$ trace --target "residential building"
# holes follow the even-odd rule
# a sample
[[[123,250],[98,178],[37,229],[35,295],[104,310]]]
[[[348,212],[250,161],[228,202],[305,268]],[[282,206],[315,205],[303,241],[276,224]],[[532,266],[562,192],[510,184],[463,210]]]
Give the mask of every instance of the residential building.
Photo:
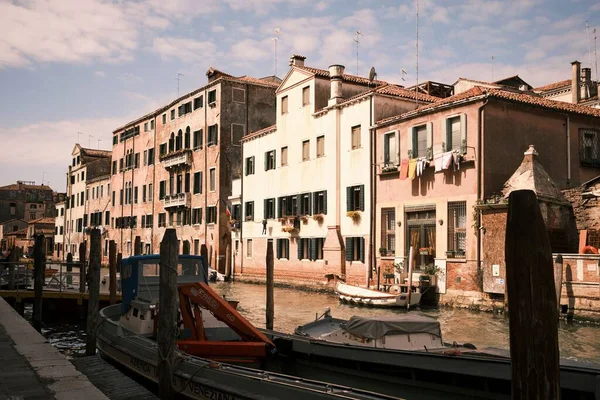
[[[591,68],[581,68],[581,64],[578,60],[571,63],[571,79],[567,79],[542,86],[534,89],[534,91],[544,98],[559,101],[590,106],[600,109],[600,100],[598,96],[598,82],[592,80],[592,73]]]
[[[113,131],[110,201],[110,227],[109,238],[116,241],[118,251],[125,257],[133,254],[135,240],[139,235],[143,253],[157,253],[166,228],[173,227],[177,229],[181,252],[186,241],[192,252],[197,255],[205,244],[211,265],[224,273],[226,246],[231,243],[230,225],[226,202],[232,191],[232,181],[241,175],[241,140],[247,133],[271,125],[275,122],[275,92],[279,79],[272,77],[259,79],[246,76],[236,77],[212,68],[207,71],[208,83],[202,87],[180,97],[168,104]]]
[[[108,176],[110,169],[111,151],[88,149],[76,144],[72,152],[72,160],[67,173],[67,188],[65,206],[63,248],[63,254],[66,259],[66,254],[71,253],[75,261],[79,259],[79,245],[86,240],[86,230],[89,226],[90,205],[89,201],[91,188],[98,179]]]
[[[46,216],[54,216],[54,195],[52,189],[46,185],[36,185],[35,182],[25,181],[17,181],[17,183],[0,187],[0,223],[8,221],[12,219],[22,219],[26,221],[40,218]]]
[[[372,251],[370,238],[371,220],[371,178],[369,165],[372,161],[371,127],[377,119],[414,109],[419,104],[430,104],[440,99],[420,92],[416,101],[417,93],[389,83],[347,74],[342,65],[333,65],[326,70],[304,66],[305,57],[293,55],[290,62],[290,69],[277,90],[276,124],[250,134],[243,139],[244,170],[241,190],[243,205],[241,209],[242,229],[241,236],[234,234],[235,240],[242,237],[243,243],[233,247],[241,249],[242,255],[236,258],[235,272],[249,278],[263,278],[267,243],[272,240],[275,251],[275,279],[310,284],[319,283],[334,276],[342,277],[349,281],[364,284],[371,270],[369,255]]]
[[[414,250],[413,266],[418,274],[427,264],[435,264],[443,271],[437,280],[439,292],[450,298],[472,299],[482,297],[483,277],[504,261],[486,259],[481,244],[487,228],[481,223],[479,203],[496,203],[506,182],[522,162],[523,150],[533,143],[539,154],[539,160],[557,187],[563,189],[579,185],[598,175],[600,164],[600,110],[584,106],[549,100],[514,88],[476,86],[464,91],[435,103],[377,122],[375,150],[378,162],[373,168],[375,187],[372,201],[376,204],[376,224],[372,233],[381,252],[373,256],[384,269],[396,262],[403,262],[406,274],[410,247]],[[398,156],[393,167],[380,161],[392,156],[386,141],[394,139]],[[422,172],[410,173],[409,160],[424,162]]]
[[[53,259],[58,260],[62,260],[66,258],[66,256],[64,253],[64,233],[65,205],[65,201],[62,201],[56,204],[55,230],[54,235],[54,248]]]
[[[45,256],[50,257],[53,255],[54,245],[55,219],[54,217],[44,217],[34,220],[28,221],[27,236],[28,245],[26,251],[29,256],[33,256],[36,235],[44,235],[44,252]]]
[[[27,228],[27,220],[15,218],[2,223],[2,227],[0,232],[1,238],[0,245],[0,249],[3,251],[7,249],[6,237],[8,233],[15,232]]]

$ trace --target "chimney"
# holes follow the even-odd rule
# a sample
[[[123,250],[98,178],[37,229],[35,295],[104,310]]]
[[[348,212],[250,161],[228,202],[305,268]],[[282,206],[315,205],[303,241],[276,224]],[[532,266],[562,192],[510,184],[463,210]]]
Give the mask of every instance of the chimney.
[[[572,100],[572,104],[578,104],[580,100],[580,61],[575,61],[570,64],[572,64],[572,76],[571,80]]]
[[[304,66],[304,62],[306,58],[305,56],[297,55],[298,54],[293,54],[290,58],[289,66],[295,66],[302,67]]]
[[[584,94],[585,98],[587,98],[591,97],[591,68],[582,68],[581,73],[581,80],[584,87]]]
[[[342,100],[342,78],[344,73],[345,67],[342,65],[331,65],[329,68],[331,93],[328,105],[336,104]]]
[[[528,150],[524,152],[524,160],[529,162],[533,162],[533,159],[538,156],[538,152],[535,150],[534,145],[529,145],[529,146]]]

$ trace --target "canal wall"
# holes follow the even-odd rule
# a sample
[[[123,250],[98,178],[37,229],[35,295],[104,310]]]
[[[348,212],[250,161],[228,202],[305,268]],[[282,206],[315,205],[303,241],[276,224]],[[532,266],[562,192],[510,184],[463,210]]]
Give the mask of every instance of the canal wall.
[[[0,297],[0,344],[2,344],[2,358],[3,362],[0,366],[0,373],[3,382],[0,382],[0,398],[27,398],[35,393],[45,393],[40,398],[53,398],[59,400],[83,399],[88,400],[104,400],[108,399],[102,392],[89,382],[88,378],[78,371],[67,358],[47,342],[48,341],[24,319],[4,300]]]

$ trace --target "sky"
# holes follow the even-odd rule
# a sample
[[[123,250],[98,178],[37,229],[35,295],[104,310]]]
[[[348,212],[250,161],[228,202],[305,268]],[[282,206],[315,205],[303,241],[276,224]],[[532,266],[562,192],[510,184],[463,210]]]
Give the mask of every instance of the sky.
[[[580,60],[583,67],[592,67],[592,77],[597,80],[594,51],[594,27],[600,32],[600,3],[592,0],[420,0],[416,17],[417,0],[321,0],[0,0],[0,186],[22,180],[48,184],[55,190],[65,192],[67,168],[75,142],[90,148],[110,149],[114,129],[173,100],[178,95],[191,91],[206,83],[206,71],[212,66],[235,76],[246,75],[261,77],[276,74],[282,78],[289,69],[289,56],[294,53],[306,56],[306,65],[325,69],[332,64],[344,64],[347,72],[367,76],[370,68],[375,67],[379,79],[408,86],[417,81],[417,21],[418,25],[418,79],[452,84],[460,77],[489,81],[517,74],[534,87],[570,78],[571,61]]]

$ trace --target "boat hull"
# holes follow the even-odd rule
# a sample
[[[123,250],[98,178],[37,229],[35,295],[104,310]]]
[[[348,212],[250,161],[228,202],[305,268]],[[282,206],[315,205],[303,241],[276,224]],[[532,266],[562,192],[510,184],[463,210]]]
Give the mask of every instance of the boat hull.
[[[336,292],[341,302],[364,306],[383,307],[406,307],[409,300],[408,293],[392,294],[341,283],[336,284]],[[410,307],[416,306],[420,304],[421,297],[421,293],[413,292],[410,296]]]

